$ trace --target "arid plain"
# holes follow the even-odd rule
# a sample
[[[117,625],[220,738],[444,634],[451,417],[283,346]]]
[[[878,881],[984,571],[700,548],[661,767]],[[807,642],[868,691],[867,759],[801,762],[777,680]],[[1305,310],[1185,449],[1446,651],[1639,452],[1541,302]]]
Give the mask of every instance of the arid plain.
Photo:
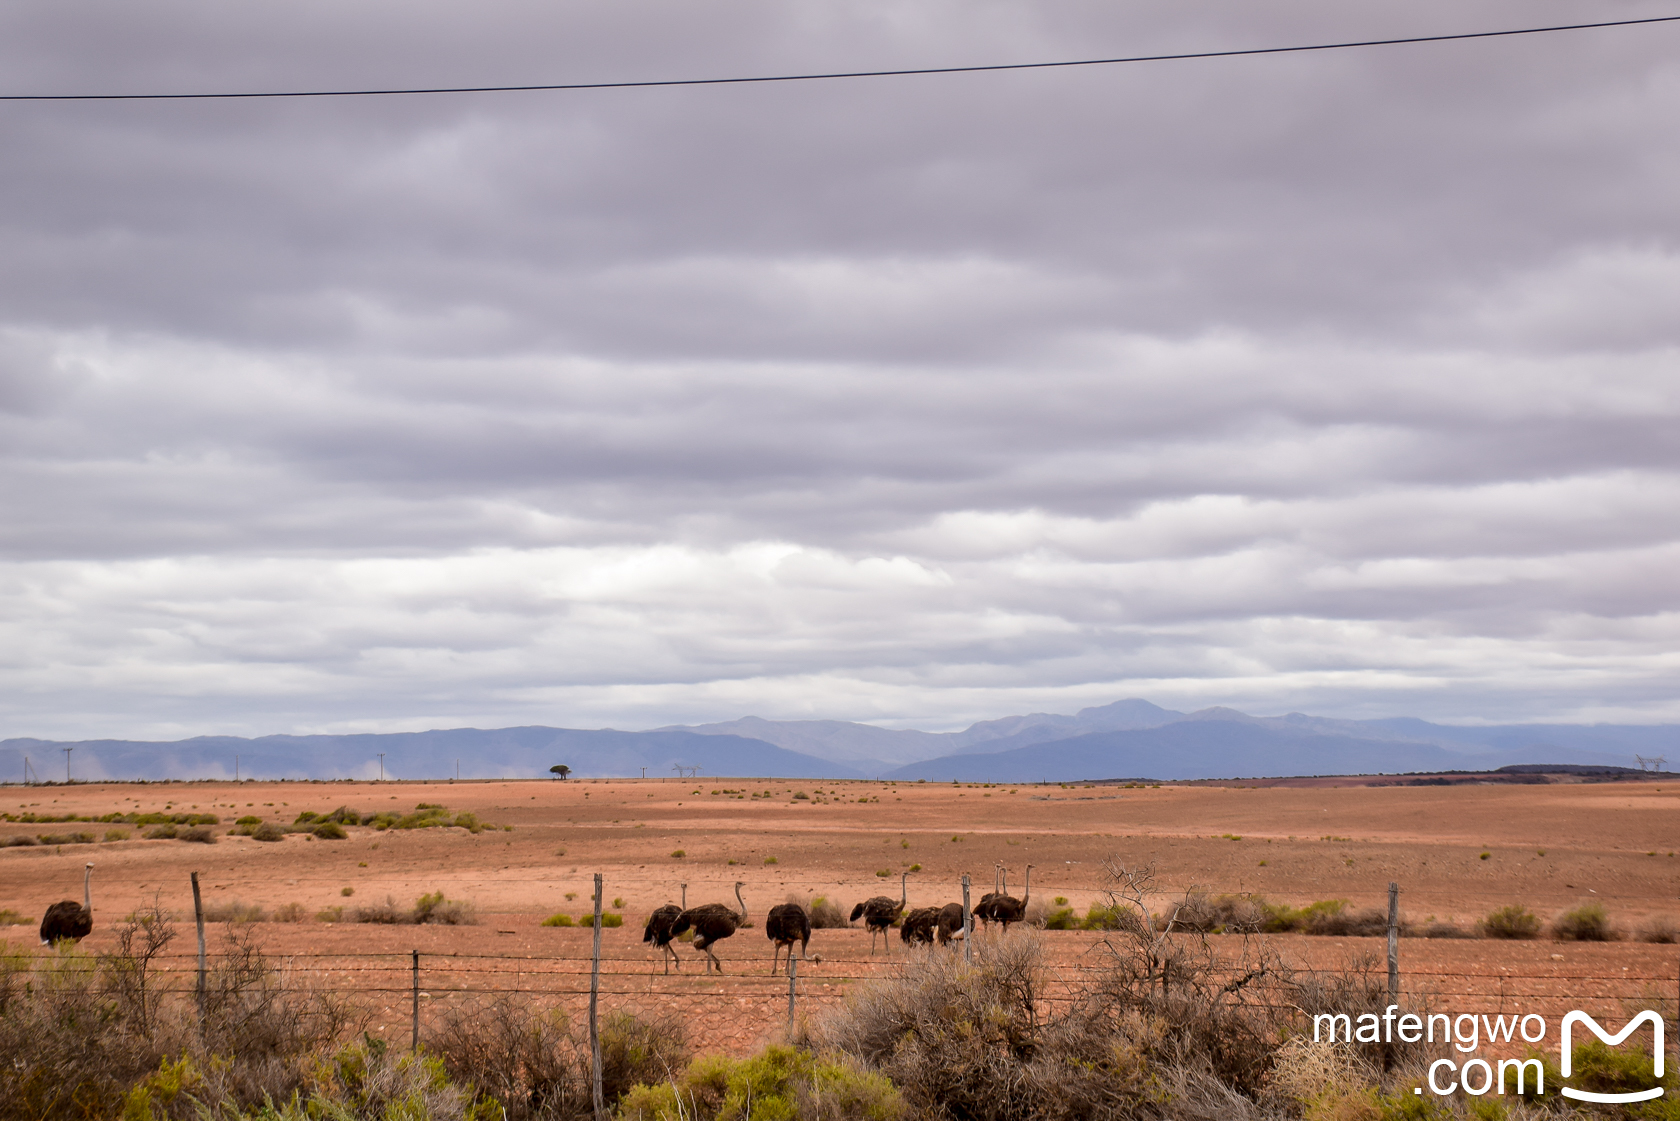
[[[1252,893],[1290,905],[1341,897],[1357,908],[1384,905],[1389,881],[1399,883],[1404,916],[1470,925],[1492,908],[1518,902],[1544,918],[1596,900],[1630,933],[1655,917],[1680,914],[1680,782],[1431,787],[1011,786],[724,779],[587,781],[88,784],[0,788],[0,810],[15,816],[169,811],[218,814],[215,845],[143,839],[143,825],[0,823],[0,843],[10,836],[129,830],[126,841],[0,848],[0,907],[36,921],[50,902],[81,896],[83,863],[94,862],[95,931],[84,947],[107,949],[123,916],[156,902],[191,927],[190,872],[199,871],[207,907],[301,905],[306,921],[255,926],[261,944],[305,973],[369,998],[384,1028],[401,1030],[411,950],[422,951],[428,1003],[494,988],[577,997],[587,986],[590,930],[540,925],[547,915],[588,913],[594,872],[603,874],[607,909],[624,915],[624,927],[604,930],[608,1002],[709,1001],[713,1043],[749,1046],[785,1018],[786,981],[771,979],[762,915],[774,903],[823,895],[847,908],[868,896],[898,893],[900,872],[908,872],[911,907],[960,900],[960,875],[971,874],[976,899],[1002,862],[1018,895],[1029,862],[1033,899],[1063,899],[1081,915],[1109,886],[1104,862],[1155,866],[1158,910],[1182,892]],[[1599,945],[1405,938],[1401,955],[1409,987],[1527,1006],[1583,994],[1621,1000],[1646,983],[1673,995],[1677,949],[1630,940]],[[698,954],[682,945],[683,974],[666,979],[640,936],[646,913],[686,891],[689,903],[731,902],[736,879],[757,926],[718,944],[728,979],[702,979]],[[422,802],[471,813],[494,828],[352,829],[343,841],[292,834],[274,843],[226,833],[245,814],[288,825],[303,811],[409,812]],[[863,929],[816,931],[800,999],[830,1000],[881,966]],[[475,926],[381,926],[352,923],[356,908],[392,899],[402,909],[434,891],[476,907]],[[1382,949],[1381,938],[1267,937],[1283,959],[1320,967]],[[1069,969],[1091,960],[1103,934],[1054,930],[1043,935]],[[33,928],[0,927],[14,945],[35,943]]]

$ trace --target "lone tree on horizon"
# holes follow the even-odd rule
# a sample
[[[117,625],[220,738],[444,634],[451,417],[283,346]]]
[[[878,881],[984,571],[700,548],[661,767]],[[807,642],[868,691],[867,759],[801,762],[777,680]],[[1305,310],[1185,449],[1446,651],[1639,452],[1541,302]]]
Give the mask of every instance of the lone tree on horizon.
[[[562,780],[567,778],[571,770],[569,766],[562,764],[558,764],[550,767],[550,772]]]

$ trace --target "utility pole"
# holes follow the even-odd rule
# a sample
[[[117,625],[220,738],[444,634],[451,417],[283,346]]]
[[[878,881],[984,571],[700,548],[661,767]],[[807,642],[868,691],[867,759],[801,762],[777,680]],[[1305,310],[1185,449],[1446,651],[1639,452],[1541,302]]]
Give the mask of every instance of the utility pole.
[[[63,747],[66,758],[66,784],[71,784],[71,753],[74,749],[71,747]]]
[[[383,782],[384,778],[383,760],[386,753],[380,752],[382,753],[377,753],[380,761],[380,781]]]

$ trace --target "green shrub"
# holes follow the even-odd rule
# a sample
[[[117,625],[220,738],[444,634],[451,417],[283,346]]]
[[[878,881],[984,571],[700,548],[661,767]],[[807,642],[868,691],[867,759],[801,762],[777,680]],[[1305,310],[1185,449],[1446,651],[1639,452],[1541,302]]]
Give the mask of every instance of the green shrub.
[[[416,924],[471,925],[477,923],[475,906],[469,902],[448,900],[442,891],[424,894],[417,900],[409,920]]]
[[[1483,936],[1491,939],[1514,940],[1533,939],[1539,935],[1542,925],[1541,920],[1530,911],[1518,904],[1510,904],[1490,912],[1478,925]]]
[[[120,829],[107,830],[104,836],[105,842],[118,842],[128,840],[130,835],[129,831]]]
[[[239,826],[257,826],[263,824],[264,818],[254,815],[246,815],[238,818],[235,824]]]
[[[603,928],[610,928],[623,927],[623,915],[609,911],[603,913],[601,917],[601,924]],[[592,927],[594,923],[594,917],[592,913],[581,917],[581,925]]]
[[[1572,1073],[1569,1082],[1574,1088],[1599,1093],[1626,1093],[1647,1090],[1656,1085],[1663,1085],[1667,1096],[1673,1096],[1680,1088],[1680,1073],[1666,1063],[1665,1078],[1655,1078],[1651,1049],[1634,1045],[1629,1049],[1613,1048],[1597,1040],[1590,1040],[1575,1047],[1572,1056]],[[1665,1119],[1675,1117],[1672,1103],[1666,1106],[1658,1100],[1631,1115]],[[1548,1062],[1546,1071],[1549,1086],[1554,1072]],[[1561,1082],[1561,1071],[1555,1073]]]
[[[217,838],[210,827],[201,825],[188,828],[180,832],[179,839],[187,842],[209,844],[217,843]],[[284,832],[277,826],[265,826],[261,828],[274,828],[279,834]],[[258,836],[258,840],[268,839]],[[278,835],[274,839],[279,839]]]
[[[1115,905],[1092,904],[1080,925],[1083,930],[1114,931],[1136,929],[1141,926],[1141,919],[1132,908]]]
[[[254,829],[250,835],[253,840],[261,842],[280,842],[286,834],[285,829],[277,824],[265,822]]]
[[[1080,921],[1071,907],[1062,907],[1051,911],[1044,920],[1044,929],[1053,930],[1068,930],[1079,929]]]
[[[1589,902],[1563,914],[1552,922],[1552,936],[1560,941],[1601,942],[1617,940],[1619,936],[1615,931],[1603,905],[1596,902]]]
[[[295,901],[280,905],[272,914],[272,922],[292,923],[302,922],[307,916],[307,912],[302,904]]]
[[[838,929],[848,926],[844,909],[837,903],[829,900],[826,896],[818,896],[811,900],[807,910],[813,929]]]
[[[636,1084],[621,1100],[617,1116],[624,1121],[713,1121],[757,1119],[858,1118],[873,1121],[893,1121],[911,1116],[909,1107],[888,1079],[849,1058],[834,1054],[817,1055],[785,1045],[774,1045],[745,1060],[715,1054],[699,1057],[678,1075],[654,1085]]]
[[[93,833],[79,832],[71,834],[51,834],[37,835],[41,845],[68,845],[97,843]]]
[[[312,835],[320,839],[336,840],[341,839],[347,839],[348,835],[344,828],[336,822],[330,821],[322,821],[310,831]]]
[[[33,925],[36,921],[11,908],[0,908],[0,926],[17,925]]]
[[[570,914],[560,912],[543,919],[541,925],[545,927],[573,927],[576,923]]]
[[[145,839],[175,839],[177,835],[177,828],[172,824],[158,825],[145,833]]]
[[[686,855],[686,851],[682,849],[678,849],[671,852],[671,858],[684,858]]]
[[[321,816],[313,811],[306,810],[297,815],[294,819],[293,825],[300,825],[314,822]]]

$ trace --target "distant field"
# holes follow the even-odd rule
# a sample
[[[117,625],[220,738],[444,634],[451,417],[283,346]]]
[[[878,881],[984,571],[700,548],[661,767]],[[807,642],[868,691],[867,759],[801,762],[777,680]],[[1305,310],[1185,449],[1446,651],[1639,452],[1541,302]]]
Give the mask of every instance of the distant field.
[[[608,909],[624,914],[625,927],[604,931],[614,1001],[675,999],[640,940],[642,919],[688,884],[688,902],[731,901],[736,879],[757,922],[772,904],[824,895],[847,907],[872,894],[898,894],[898,874],[920,864],[908,881],[911,906],[958,900],[962,873],[973,876],[975,896],[991,889],[994,861],[1006,864],[1015,894],[1030,861],[1033,898],[1063,897],[1080,913],[1103,897],[1103,860],[1156,864],[1163,906],[1172,892],[1255,893],[1293,905],[1332,897],[1379,906],[1390,880],[1400,883],[1405,914],[1469,924],[1494,907],[1517,901],[1546,918],[1584,901],[1601,901],[1619,924],[1634,929],[1653,916],[1680,914],[1680,783],[1344,788],[982,786],[705,779],[422,783],[169,783],[0,788],[0,812],[93,817],[122,812],[217,813],[216,845],[142,839],[146,825],[0,822],[0,838],[128,829],[128,841],[0,848],[0,907],[36,920],[52,900],[80,897],[83,863],[93,861],[96,931],[84,946],[105,948],[121,916],[154,900],[191,923],[190,871],[200,871],[208,907],[299,904],[306,922],[262,924],[259,934],[275,952],[325,955],[298,960],[352,989],[362,982],[399,1023],[406,998],[408,950],[427,955],[428,1001],[451,999],[448,989],[507,984],[507,972],[536,989],[576,995],[586,983],[588,930],[540,927],[545,915],[588,911],[592,873],[603,873]],[[1591,978],[1673,976],[1675,948],[1629,942],[1599,946],[1406,939],[1402,958],[1417,984],[1536,995],[1593,991]],[[731,993],[715,1034],[746,1046],[785,1015],[785,983],[767,978],[771,946],[755,928],[719,944],[731,979],[702,983],[694,953],[684,946],[683,1000],[716,990]],[[343,841],[292,834],[274,843],[225,834],[242,814],[289,825],[302,810],[410,813],[422,802],[473,815],[495,828],[352,829]],[[326,925],[312,917],[324,909],[394,901],[402,908],[430,891],[475,904],[481,921],[473,927]],[[816,931],[811,948],[829,959],[801,971],[807,999],[833,999],[874,968],[864,931]],[[1380,939],[1271,937],[1284,955],[1304,964],[1330,964],[1382,946]],[[1102,937],[1087,932],[1046,933],[1072,968]],[[32,928],[11,927],[11,941],[34,943]],[[446,973],[437,959],[453,953],[457,973]]]

